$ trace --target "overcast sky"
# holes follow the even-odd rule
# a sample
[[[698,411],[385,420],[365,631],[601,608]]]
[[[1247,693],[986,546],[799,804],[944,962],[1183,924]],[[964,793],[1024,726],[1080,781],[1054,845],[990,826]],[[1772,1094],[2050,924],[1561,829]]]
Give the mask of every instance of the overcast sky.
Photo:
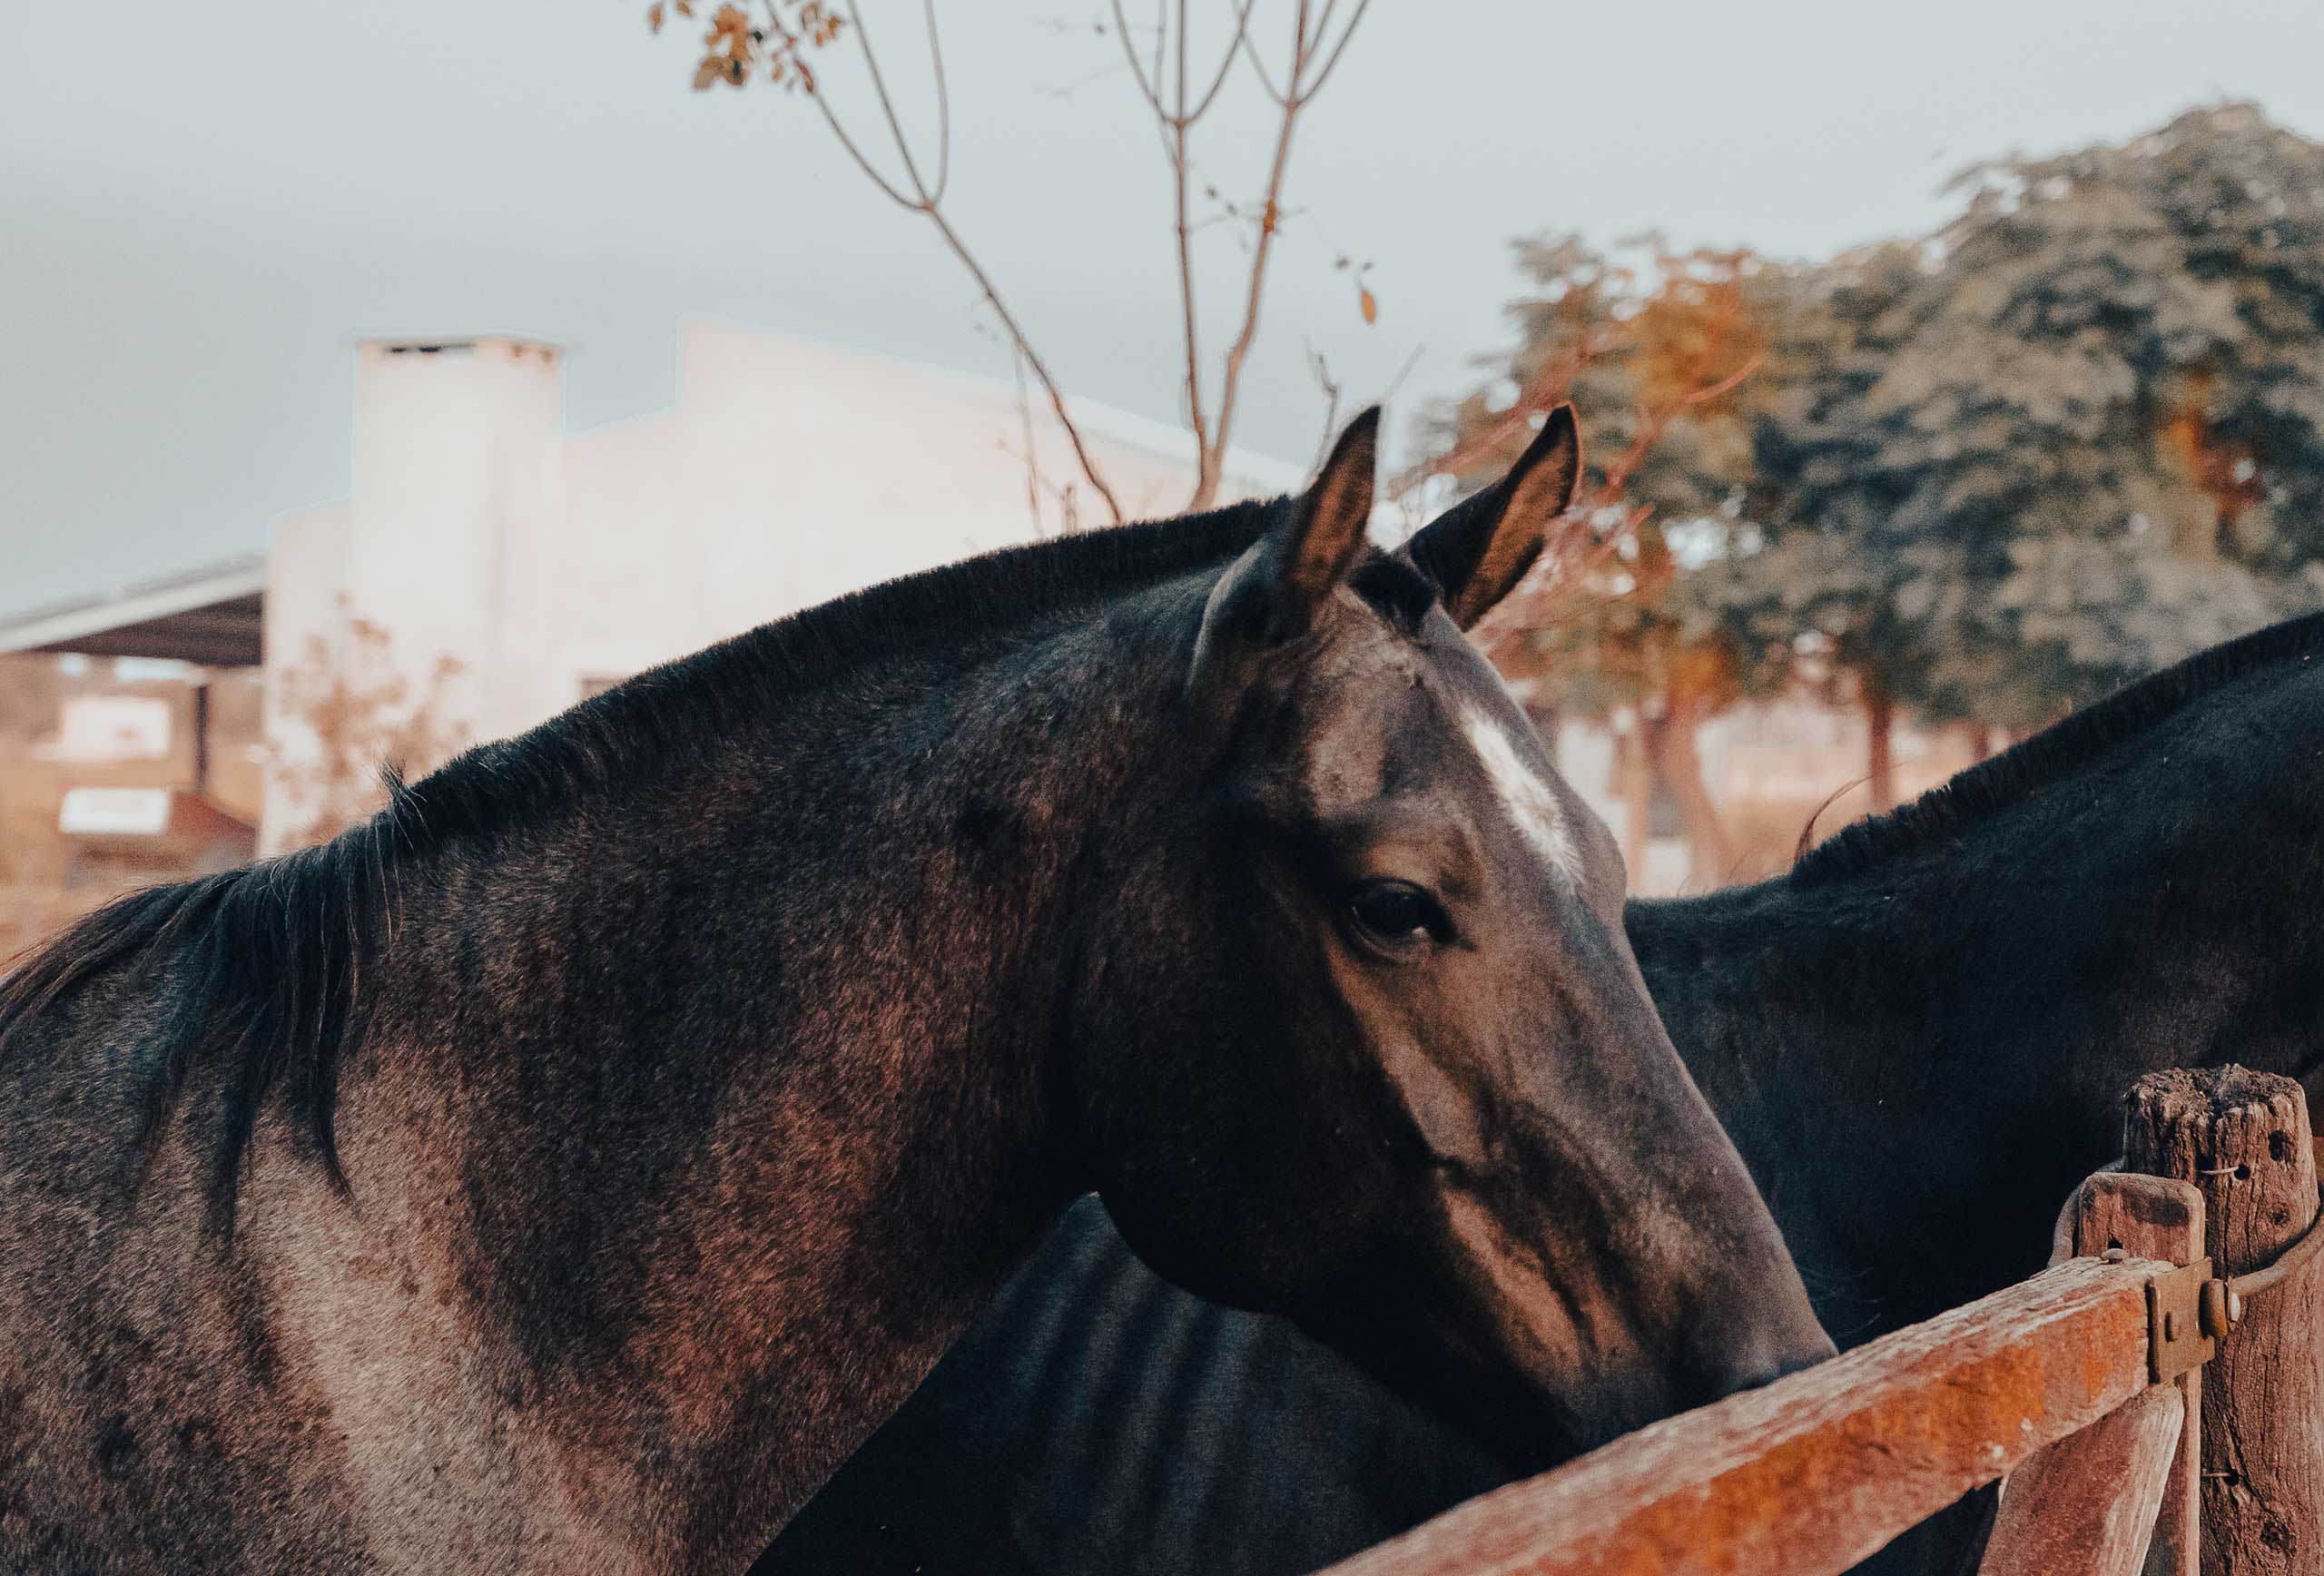
[[[349,483],[350,341],[357,334],[515,331],[569,341],[567,426],[580,430],[669,403],[679,316],[695,310],[994,377],[1009,371],[954,262],[843,162],[803,102],[768,89],[691,94],[689,37],[649,37],[634,0],[405,0],[362,6],[257,0],[172,13],[0,0],[0,616],[258,548],[271,516],[343,494]],[[1339,72],[1299,128],[1286,231],[1237,436],[1247,447],[1305,461],[1323,416],[1305,349],[1323,350],[1352,399],[1378,395],[1418,350],[1392,416],[1400,435],[1423,399],[1462,388],[1471,358],[1505,345],[1512,236],[1567,227],[1605,241],[1655,225],[1677,238],[1805,256],[1927,227],[1945,213],[1944,178],[1974,159],[2124,137],[2202,99],[2250,96],[2295,129],[2324,134],[2324,5],[2298,0],[1961,0],[1942,8],[1822,0],[1577,5],[1549,0],[1377,0]],[[938,0],[955,114],[952,212],[1069,389],[1163,419],[1176,419],[1179,370],[1163,163],[1087,0]],[[1267,105],[1245,77],[1201,128],[1203,172],[1230,194],[1255,194],[1268,143]],[[928,103],[917,7],[862,0],[885,65],[908,106]],[[1224,228],[1207,231],[1209,336],[1226,338],[1236,243]],[[1338,252],[1372,260],[1380,320],[1364,327]],[[1277,56],[1290,0],[1257,0],[1260,34]],[[866,132],[855,82],[837,75],[832,92]]]

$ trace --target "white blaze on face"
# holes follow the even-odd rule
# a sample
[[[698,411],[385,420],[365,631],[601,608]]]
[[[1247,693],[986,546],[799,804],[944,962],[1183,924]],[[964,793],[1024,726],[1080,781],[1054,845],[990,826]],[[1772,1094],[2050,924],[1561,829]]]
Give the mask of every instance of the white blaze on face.
[[[1471,707],[1466,712],[1466,732],[1513,822],[1525,838],[1569,886],[1578,885],[1581,876],[1581,857],[1551,784],[1530,767],[1505,728],[1481,709]]]

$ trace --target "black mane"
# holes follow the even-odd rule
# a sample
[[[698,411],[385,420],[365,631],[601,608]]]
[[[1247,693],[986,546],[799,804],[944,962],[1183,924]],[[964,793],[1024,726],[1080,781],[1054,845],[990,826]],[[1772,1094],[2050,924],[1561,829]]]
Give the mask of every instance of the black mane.
[[[1788,875],[1792,885],[1806,887],[1846,879],[1893,855],[1938,841],[2024,796],[2056,782],[2224,685],[2269,667],[2308,659],[2324,651],[2324,614],[2313,614],[2277,624],[2201,652],[2132,684],[1944,783],[1886,815],[1859,820],[1798,858]]]
[[[743,725],[800,695],[877,662],[960,649],[1224,561],[1249,546],[1279,512],[1273,500],[1005,549],[844,596],[640,675],[515,738],[472,748],[414,785],[386,771],[387,806],[328,842],[223,873],[132,892],[85,917],[27,954],[0,982],[0,1066],[17,1039],[52,1007],[118,966],[142,969],[160,1030],[138,1048],[139,1162],[149,1161],[192,1071],[222,1064],[225,1084],[209,1191],[213,1227],[231,1230],[241,1167],[266,1096],[278,1088],[328,1174],[343,1188],[333,1129],[339,1066],[362,1031],[367,1005],[360,973],[388,946],[398,870],[450,844],[487,853],[499,834],[615,782],[714,755]]]

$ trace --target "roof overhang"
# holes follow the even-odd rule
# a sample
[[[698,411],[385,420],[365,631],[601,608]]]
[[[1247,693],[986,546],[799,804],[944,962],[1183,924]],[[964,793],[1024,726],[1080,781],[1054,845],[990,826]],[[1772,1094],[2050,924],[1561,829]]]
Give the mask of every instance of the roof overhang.
[[[253,557],[128,588],[112,596],[34,611],[0,623],[0,653],[41,652],[174,659],[213,667],[260,666],[265,567],[262,558]]]

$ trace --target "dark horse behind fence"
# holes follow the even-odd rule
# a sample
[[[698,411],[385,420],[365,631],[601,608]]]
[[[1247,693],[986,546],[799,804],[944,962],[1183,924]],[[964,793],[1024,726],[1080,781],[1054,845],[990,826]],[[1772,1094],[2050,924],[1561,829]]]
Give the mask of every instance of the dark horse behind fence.
[[[1829,1352],[1771,1221],[1656,1019],[1621,932],[1620,861],[1461,631],[1517,580],[1571,491],[1577,454],[1567,413],[1503,483],[1388,558],[1367,548],[1376,416],[1358,419],[1303,497],[1015,550],[842,600],[661,669],[405,789],[370,824],[290,858],[126,899],[72,930],[0,986],[0,1561],[10,1571],[670,1571],[739,1567],[917,1382],[1077,1194],[1095,1188],[1147,1262],[1209,1297],[1278,1312],[1521,1453],[1566,1452]]]
[[[1926,1318],[2034,1273],[2044,1262],[2053,1216],[2070,1188],[2122,1148],[2122,1096],[2141,1074],[2164,1067],[2233,1061],[2303,1079],[2324,1110],[2324,615],[2290,622],[2195,656],[2024,742],[1893,815],[1848,829],[1780,879],[1691,899],[1630,903],[1626,928],[1667,1029],[1761,1184],[1832,1332],[1847,1345]],[[793,1523],[760,1571],[781,1576],[1296,1576],[1505,1481],[1510,1467],[1277,1322],[1205,1305],[1153,1279],[1121,1249],[1095,1206],[1082,1206],[901,1413]],[[1972,1504],[1883,1552],[1882,1569],[1956,1572],[1981,1517]]]

